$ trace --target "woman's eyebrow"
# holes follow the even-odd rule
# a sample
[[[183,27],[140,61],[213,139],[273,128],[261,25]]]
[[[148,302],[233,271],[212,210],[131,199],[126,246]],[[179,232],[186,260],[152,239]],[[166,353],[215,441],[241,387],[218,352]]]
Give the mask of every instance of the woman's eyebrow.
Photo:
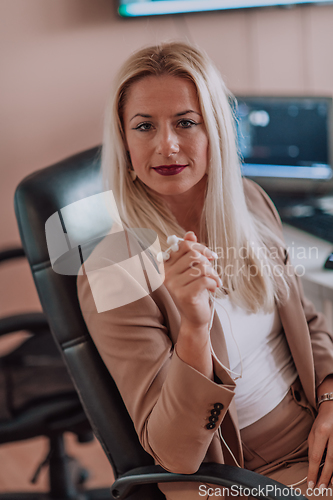
[[[193,110],[186,110],[186,111],[178,113],[175,116],[179,117],[177,116],[183,116],[190,113],[194,113],[200,116],[202,115],[198,112]]]
[[[202,115],[198,112],[193,110],[187,110],[176,114],[174,115],[177,117],[183,116],[190,113],[194,113],[200,116]],[[152,115],[142,113],[138,113],[134,115],[130,120],[131,122],[134,118],[139,117],[148,118],[152,118]]]
[[[130,120],[131,121],[135,118],[139,116],[139,117],[148,118],[152,118],[152,116],[147,114],[139,113],[137,113],[137,114],[133,116]]]

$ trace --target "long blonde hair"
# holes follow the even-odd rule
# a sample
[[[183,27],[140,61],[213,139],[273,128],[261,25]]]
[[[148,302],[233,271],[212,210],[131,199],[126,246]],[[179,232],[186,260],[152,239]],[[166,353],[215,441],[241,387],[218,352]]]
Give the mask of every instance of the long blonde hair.
[[[226,87],[218,71],[208,57],[200,50],[182,42],[170,42],[142,49],[133,54],[124,64],[118,75],[115,91],[106,111],[102,157],[102,167],[107,188],[112,189],[122,221],[128,227],[152,228],[158,234],[162,248],[166,248],[167,235],[175,234],[182,238],[185,232],[160,198],[138,179],[133,183],[130,173],[131,164],[126,149],[122,116],[129,88],[135,82],[149,75],[170,75],[185,78],[193,82],[196,88],[200,106],[209,141],[209,162],[207,188],[201,223],[203,230],[199,238],[220,255],[215,265],[223,282],[223,288],[233,302],[254,313],[261,308],[267,311],[271,310],[276,299],[279,303],[288,296],[288,280],[284,276],[276,277],[273,271],[276,262],[269,252],[262,251],[274,245],[278,246],[283,243],[255,216],[248,209],[244,194],[236,136],[235,121],[231,104],[235,100]],[[232,268],[232,273],[224,271]]]

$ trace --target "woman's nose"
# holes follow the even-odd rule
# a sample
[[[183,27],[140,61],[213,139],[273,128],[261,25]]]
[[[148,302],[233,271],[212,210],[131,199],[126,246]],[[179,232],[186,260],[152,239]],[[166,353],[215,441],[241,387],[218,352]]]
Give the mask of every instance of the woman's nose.
[[[167,158],[174,154],[179,152],[179,146],[178,137],[176,133],[170,129],[165,129],[158,134],[156,152],[161,155]]]

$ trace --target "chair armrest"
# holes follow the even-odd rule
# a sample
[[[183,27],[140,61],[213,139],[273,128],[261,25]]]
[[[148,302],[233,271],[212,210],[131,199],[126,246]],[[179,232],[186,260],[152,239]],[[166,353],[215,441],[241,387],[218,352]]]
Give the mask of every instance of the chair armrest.
[[[16,248],[11,248],[0,250],[0,263],[10,259],[19,258],[25,257],[25,253],[22,247],[14,247]]]
[[[49,330],[49,326],[45,316],[43,313],[38,312],[36,313],[29,313],[19,314],[11,316],[0,318],[0,336],[14,332],[17,332],[22,330],[27,331],[31,333],[37,334],[46,330]]]
[[[243,489],[243,494],[247,496],[250,493],[244,491],[245,488],[251,490],[251,496],[263,498],[270,500],[295,500],[295,494],[298,500],[306,500],[306,498],[283,484],[251,471],[232,466],[213,463],[203,463],[196,473],[187,475],[167,472],[161,466],[149,466],[133,469],[117,479],[113,484],[111,490],[111,498],[119,500],[125,500],[135,486],[145,484],[171,482],[197,482],[204,485],[208,483],[223,487],[228,487],[237,486],[236,491],[240,493]]]
[[[36,334],[49,328],[45,315],[39,311],[38,313],[27,313],[14,315],[0,318],[0,336],[23,330]],[[0,250],[0,264],[8,260],[26,257],[25,253],[22,247],[14,247]]]

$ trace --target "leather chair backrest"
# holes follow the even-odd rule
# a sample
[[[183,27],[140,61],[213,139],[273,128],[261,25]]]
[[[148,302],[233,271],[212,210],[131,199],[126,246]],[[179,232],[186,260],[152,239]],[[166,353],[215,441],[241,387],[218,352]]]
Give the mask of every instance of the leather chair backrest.
[[[102,177],[100,171],[100,148],[96,147],[67,159],[57,164],[34,173],[23,180],[17,188],[15,195],[15,210],[23,246],[30,264],[39,296],[53,334],[60,348],[93,429],[110,461],[116,477],[135,467],[153,464],[152,458],[141,447],[132,423],[118,390],[96,349],[91,339],[82,316],[77,297],[76,284],[76,273],[79,268],[78,249],[74,246],[71,251],[75,254],[71,270],[78,266],[74,274],[59,274],[52,269],[45,233],[45,223],[53,216],[56,221],[63,208],[103,192]],[[92,240],[92,248],[109,228],[110,220],[99,212],[98,202],[96,209],[86,211],[85,216],[76,218],[75,231],[87,234],[85,244]],[[159,498],[158,492],[150,498]],[[94,230],[98,221],[98,231]]]

